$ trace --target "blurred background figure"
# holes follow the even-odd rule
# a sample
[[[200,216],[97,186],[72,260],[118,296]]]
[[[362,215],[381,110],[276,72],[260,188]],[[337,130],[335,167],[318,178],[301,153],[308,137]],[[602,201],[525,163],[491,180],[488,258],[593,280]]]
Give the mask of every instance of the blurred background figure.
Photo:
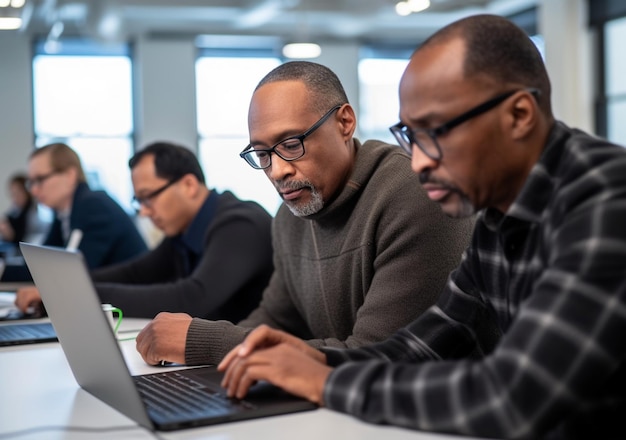
[[[26,184],[27,180],[27,176],[21,172],[12,176],[8,181],[8,191],[12,206],[0,222],[0,235],[3,241],[16,244],[22,241],[40,244],[49,228],[50,224],[40,218],[37,203],[29,192]]]
[[[54,218],[42,244],[48,246],[67,247],[71,236],[76,236],[75,232],[79,232],[80,240],[72,245],[82,252],[89,270],[125,261],[137,256],[148,250],[146,244],[129,215],[104,191],[94,191],[89,188],[81,162],[77,153],[67,145],[62,143],[54,143],[34,150],[29,157],[27,186],[34,198],[40,203],[53,210]],[[1,281],[33,281],[26,266],[22,264],[6,264]]]
[[[72,231],[80,229],[83,238],[77,246],[84,256],[87,266],[92,269],[126,261],[146,251],[147,247],[128,214],[104,191],[92,191],[88,186],[81,162],[76,152],[64,143],[53,143],[32,151],[28,164],[28,180],[29,188],[34,198],[54,211],[54,219],[43,245],[63,247],[67,246]]]

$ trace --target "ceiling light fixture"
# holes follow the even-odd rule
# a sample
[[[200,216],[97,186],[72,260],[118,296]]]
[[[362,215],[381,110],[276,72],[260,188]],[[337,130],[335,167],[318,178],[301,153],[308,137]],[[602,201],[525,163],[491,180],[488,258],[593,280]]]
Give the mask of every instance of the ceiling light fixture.
[[[22,25],[22,20],[21,15],[25,4],[25,0],[0,0],[0,30],[14,30],[19,29]]]
[[[20,28],[22,23],[22,19],[19,17],[6,17],[2,16],[1,18],[0,16],[0,30],[15,30]]]
[[[321,48],[318,44],[312,43],[291,43],[285,45],[282,50],[283,55],[287,58],[300,58],[298,59],[316,58],[321,55]]]
[[[303,59],[318,58],[321,54],[321,48],[318,44],[310,42],[309,19],[306,2],[303,0],[301,4],[302,8],[301,20],[302,22],[300,26],[298,26],[298,33],[295,39],[296,41],[283,46],[282,52],[283,56],[287,58]]]
[[[395,6],[396,13],[401,16],[407,16],[411,14],[411,11],[407,2],[405,1],[400,1],[402,2],[398,2]]]
[[[413,13],[420,12],[429,8],[430,6],[430,0],[408,0],[404,1],[401,1],[396,4],[395,9],[397,14],[403,16],[407,16]]]

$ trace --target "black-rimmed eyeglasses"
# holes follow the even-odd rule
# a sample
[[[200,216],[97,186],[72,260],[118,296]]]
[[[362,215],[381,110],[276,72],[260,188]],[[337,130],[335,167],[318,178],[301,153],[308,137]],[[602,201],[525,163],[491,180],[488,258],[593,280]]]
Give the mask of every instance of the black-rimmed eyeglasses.
[[[44,182],[53,176],[62,172],[63,171],[52,171],[44,175],[34,176],[27,179],[25,184],[27,189],[30,191],[33,187],[42,185]]]
[[[442,152],[437,140],[437,137],[447,133],[457,126],[494,108],[505,100],[521,90],[525,90],[536,96],[541,92],[537,89],[523,89],[519,90],[514,90],[503,93],[480,104],[466,112],[433,129],[412,129],[400,122],[389,129],[402,148],[411,156],[413,143],[428,157],[436,161],[440,161],[442,157]]]
[[[256,148],[253,144],[249,144],[239,155],[251,166],[256,169],[265,169],[271,166],[271,153],[275,154],[285,161],[294,161],[304,156],[305,150],[303,141],[317,129],[336,111],[344,104],[334,106],[319,119],[319,120],[303,133],[299,135],[289,137],[277,143],[268,149]]]
[[[152,208],[152,203],[155,197],[156,197],[163,192],[172,185],[180,180],[180,177],[171,180],[159,188],[145,195],[141,196],[133,196],[131,203],[132,208],[139,212],[142,206],[148,208]]]

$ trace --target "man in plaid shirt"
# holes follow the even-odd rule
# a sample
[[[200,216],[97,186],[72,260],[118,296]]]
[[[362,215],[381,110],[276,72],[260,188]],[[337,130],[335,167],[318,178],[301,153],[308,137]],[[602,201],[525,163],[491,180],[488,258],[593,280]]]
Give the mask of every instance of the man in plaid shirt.
[[[255,330],[242,345],[226,355],[219,368],[226,371],[224,382],[230,395],[243,396],[254,380],[266,380],[329,408],[349,413],[368,421],[431,431],[500,438],[626,438],[626,234],[626,149],[571,128],[553,119],[550,103],[550,84],[540,55],[523,31],[502,17],[482,15],[465,18],[438,31],[414,53],[400,83],[400,123],[391,128],[400,145],[412,156],[412,164],[427,192],[450,216],[466,216],[480,210],[472,241],[459,267],[452,273],[437,304],[386,341],[362,349],[316,351],[295,338],[265,327]]]

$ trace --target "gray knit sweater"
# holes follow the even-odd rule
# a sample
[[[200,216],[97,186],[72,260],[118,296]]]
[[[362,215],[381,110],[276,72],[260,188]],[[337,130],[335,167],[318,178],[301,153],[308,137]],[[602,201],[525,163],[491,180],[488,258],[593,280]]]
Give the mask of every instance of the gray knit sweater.
[[[195,318],[188,331],[185,357],[188,364],[217,363],[256,326],[263,324],[284,330],[308,341],[311,346],[356,347],[382,340],[410,322],[436,301],[450,271],[459,263],[461,254],[469,242],[474,220],[457,220],[446,217],[437,204],[428,199],[410,165],[410,158],[397,147],[376,141],[368,141],[362,145],[355,140],[357,151],[355,166],[347,183],[335,199],[316,214],[307,218],[297,218],[283,205],[273,221],[274,272],[259,307],[237,325],[224,321],[211,321]]]

